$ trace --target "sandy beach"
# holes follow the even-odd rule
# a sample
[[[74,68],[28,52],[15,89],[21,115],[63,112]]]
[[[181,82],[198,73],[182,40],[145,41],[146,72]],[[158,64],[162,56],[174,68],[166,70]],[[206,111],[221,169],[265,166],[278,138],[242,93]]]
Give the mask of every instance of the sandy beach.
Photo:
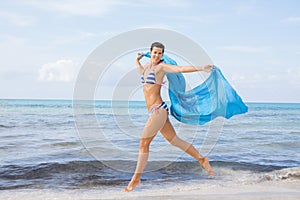
[[[48,190],[44,189],[40,190],[33,189],[15,190],[8,190],[0,193],[0,199],[4,200],[17,199],[27,200],[28,199],[44,199],[42,200],[51,199],[61,199],[84,200],[107,199],[179,199],[229,199],[233,200],[238,199],[291,199],[295,200],[300,198],[300,181],[296,180],[297,181],[263,182],[263,183],[243,185],[226,185],[226,182],[222,185],[215,186],[195,183],[185,184],[173,184],[169,186],[165,186],[160,189],[156,186],[151,187],[150,183],[141,186],[131,193],[127,193],[123,192],[121,187],[118,188],[105,190],[104,188],[99,189],[95,188],[94,189],[56,190]]]
[[[300,182],[291,184],[287,187],[284,183],[276,183],[260,185],[252,185],[232,187],[222,186],[207,188],[203,188],[195,185],[191,186],[179,187],[165,188],[162,190],[153,190],[149,189],[141,191],[136,191],[129,193],[125,193],[121,190],[117,191],[110,191],[84,190],[29,190],[6,191],[0,195],[1,199],[5,200],[12,199],[25,199],[23,200],[32,199],[56,199],[76,199],[80,200],[107,199],[286,199],[300,199],[300,192],[299,190]]]

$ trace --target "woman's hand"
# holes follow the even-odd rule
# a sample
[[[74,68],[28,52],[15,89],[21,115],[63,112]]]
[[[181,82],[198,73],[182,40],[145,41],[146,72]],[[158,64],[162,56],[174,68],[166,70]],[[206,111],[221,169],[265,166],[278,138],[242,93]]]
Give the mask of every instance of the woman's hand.
[[[214,65],[212,65],[208,64],[210,65],[206,65],[203,67],[203,71],[207,72],[208,73],[212,70],[210,69],[214,67]]]
[[[136,60],[139,61],[140,61],[143,56],[143,53],[139,52],[137,57]]]
[[[137,66],[140,73],[141,74],[144,72],[144,68],[140,62],[140,61],[143,56],[143,54],[142,53],[138,53],[138,55],[136,59],[136,66]]]

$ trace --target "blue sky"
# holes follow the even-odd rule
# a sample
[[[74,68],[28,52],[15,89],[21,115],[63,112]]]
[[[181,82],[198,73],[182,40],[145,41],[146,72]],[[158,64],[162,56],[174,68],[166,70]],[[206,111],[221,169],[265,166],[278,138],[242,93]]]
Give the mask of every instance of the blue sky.
[[[84,1],[76,0],[25,0],[2,0],[0,4],[0,23],[1,27],[0,38],[0,98],[72,99],[76,77],[84,61],[95,48],[105,41],[123,32],[146,27],[169,29],[185,35],[201,45],[212,59],[222,70],[226,77],[246,102],[300,102],[300,3],[296,0],[258,0],[232,0],[198,1],[179,0],[155,1],[89,0]],[[134,60],[128,60],[128,66],[134,66]]]

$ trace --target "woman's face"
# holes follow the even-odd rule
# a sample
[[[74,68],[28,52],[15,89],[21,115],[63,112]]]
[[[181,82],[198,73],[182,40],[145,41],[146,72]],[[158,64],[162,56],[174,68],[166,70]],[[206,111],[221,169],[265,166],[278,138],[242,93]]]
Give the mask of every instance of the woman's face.
[[[152,51],[150,53],[152,62],[154,63],[152,64],[158,64],[160,61],[163,55],[163,50],[162,48],[154,47],[153,47]]]

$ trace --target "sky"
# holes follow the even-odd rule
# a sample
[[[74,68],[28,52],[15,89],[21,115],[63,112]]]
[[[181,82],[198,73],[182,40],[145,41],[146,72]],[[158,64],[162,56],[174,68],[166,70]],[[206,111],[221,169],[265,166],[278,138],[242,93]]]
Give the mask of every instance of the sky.
[[[111,38],[127,31],[144,28],[156,28],[174,31],[184,35],[193,40],[203,48],[217,66],[219,66],[228,80],[246,102],[300,102],[300,0],[214,0],[210,1],[198,0],[168,0],[164,1],[154,0],[127,1],[119,0],[42,0],[1,0],[0,5],[0,24],[1,28],[0,37],[0,98],[17,99],[72,99],[77,76],[84,62],[94,49]],[[101,92],[101,98],[109,100],[111,91],[114,86],[108,84]],[[123,64],[134,70],[135,55],[129,55],[130,59],[125,59]],[[122,76],[123,71],[114,70],[115,75]]]

